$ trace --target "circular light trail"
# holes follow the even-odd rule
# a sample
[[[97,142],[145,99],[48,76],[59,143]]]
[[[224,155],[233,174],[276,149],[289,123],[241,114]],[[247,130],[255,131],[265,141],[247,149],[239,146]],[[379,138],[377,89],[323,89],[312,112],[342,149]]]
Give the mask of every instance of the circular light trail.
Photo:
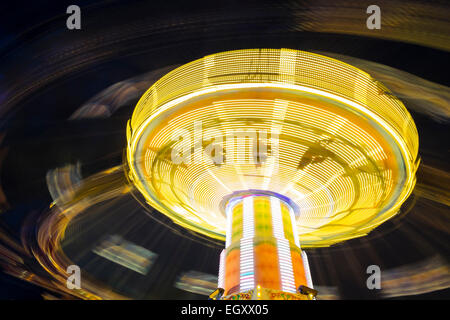
[[[227,226],[224,204],[233,192],[252,190],[272,192],[286,197],[297,210],[295,217],[295,230],[302,247],[321,247],[364,235],[396,214],[413,189],[417,165],[418,135],[414,122],[403,104],[380,83],[363,71],[340,61],[320,55],[289,49],[250,49],[224,52],[210,55],[179,67],[161,78],[142,96],[128,124],[127,137],[128,141],[127,156],[130,178],[149,204],[184,227],[208,236],[225,241]]]

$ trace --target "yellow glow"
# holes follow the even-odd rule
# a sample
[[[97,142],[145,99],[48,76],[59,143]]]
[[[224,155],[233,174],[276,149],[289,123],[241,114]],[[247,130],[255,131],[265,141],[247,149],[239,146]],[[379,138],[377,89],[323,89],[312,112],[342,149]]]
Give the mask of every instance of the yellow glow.
[[[220,206],[222,199],[235,191],[252,189],[273,191],[289,198],[298,206],[297,230],[302,247],[327,246],[337,242],[365,235],[378,225],[395,215],[414,187],[417,164],[418,136],[413,120],[402,103],[380,84],[363,71],[337,60],[311,53],[287,49],[249,49],[224,52],[208,56],[179,67],[156,82],[141,98],[128,125],[128,145],[127,156],[130,178],[149,204],[185,227],[217,239],[225,240],[226,220]],[[247,148],[237,148],[235,161],[227,161],[217,166],[210,158],[204,157],[180,164],[173,163],[170,151],[176,146],[186,145],[187,150],[195,150],[194,125],[200,121],[202,125],[203,137],[211,138],[224,150],[231,150],[227,144],[227,132],[240,132],[251,130],[267,133],[267,143],[271,148],[265,161],[259,165],[242,161],[246,156]],[[174,144],[173,135],[180,129],[191,135],[192,139]]]

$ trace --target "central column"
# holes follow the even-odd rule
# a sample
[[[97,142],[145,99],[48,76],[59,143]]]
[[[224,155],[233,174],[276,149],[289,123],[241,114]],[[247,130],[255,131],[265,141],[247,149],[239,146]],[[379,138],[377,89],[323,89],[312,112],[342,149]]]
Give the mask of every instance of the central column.
[[[306,256],[301,249],[296,229],[294,208],[290,205],[289,199],[273,193],[252,191],[239,193],[228,200],[225,206],[227,221],[226,248],[221,252],[219,275],[219,287],[224,289],[224,299],[308,299],[303,295],[299,294],[297,290],[301,285],[313,288]]]

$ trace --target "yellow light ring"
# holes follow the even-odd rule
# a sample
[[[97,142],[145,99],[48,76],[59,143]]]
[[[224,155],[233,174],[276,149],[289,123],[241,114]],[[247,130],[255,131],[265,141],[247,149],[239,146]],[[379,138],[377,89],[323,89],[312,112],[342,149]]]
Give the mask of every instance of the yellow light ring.
[[[332,92],[358,102],[387,122],[408,140],[408,146],[413,154],[417,154],[418,148],[417,130],[409,114],[400,100],[391,94],[387,88],[360,69],[335,59],[312,53],[289,49],[249,49],[223,52],[207,56],[184,65],[170,72],[155,83],[142,97],[138,103],[131,119],[131,128],[135,131],[150,114],[167,102],[200,89],[224,84],[241,83],[267,83],[299,84]]]
[[[183,226],[218,239],[224,239],[224,228],[213,223],[217,216],[208,216],[205,212],[214,211],[214,197],[221,197],[234,191],[222,183],[220,174],[232,175],[230,167],[217,171],[214,167],[190,166],[186,168],[175,168],[155,152],[146,150],[144,161],[149,166],[158,162],[159,169],[142,175],[138,146],[152,131],[152,145],[157,146],[165,141],[171,129],[167,118],[171,117],[172,125],[183,127],[187,122],[201,119],[208,120],[208,116],[199,105],[193,108],[182,107],[195,100],[200,104],[211,96],[219,96],[225,92],[261,90],[267,95],[277,90],[289,91],[301,95],[317,96],[324,100],[323,104],[338,111],[340,104],[358,116],[374,123],[373,129],[357,119],[344,125],[348,119],[354,119],[350,115],[331,129],[339,132],[339,126],[344,126],[353,145],[367,143],[374,161],[385,151],[381,145],[367,132],[379,130],[399,151],[399,159],[389,160],[383,173],[385,186],[377,186],[373,177],[356,172],[347,174],[356,184],[364,186],[364,192],[380,193],[382,188],[391,188],[395,185],[399,191],[391,205],[379,208],[377,212],[368,210],[359,213],[358,222],[350,228],[337,228],[323,235],[324,226],[331,227],[347,217],[334,211],[334,206],[346,205],[354,195],[348,179],[339,177],[338,164],[332,161],[324,161],[318,171],[323,173],[315,178],[309,173],[301,173],[306,184],[310,186],[313,180],[326,180],[321,182],[325,187],[320,191],[316,184],[313,194],[301,202],[305,214],[310,212],[310,220],[318,214],[323,221],[312,228],[313,223],[299,223],[298,230],[303,246],[323,246],[364,234],[395,214],[414,186],[418,143],[417,132],[411,117],[399,100],[363,71],[336,60],[322,56],[294,50],[255,49],[232,51],[211,55],[182,66],[163,77],[150,88],[139,101],[128,127],[128,149],[127,156],[132,180],[150,204]],[[238,126],[234,117],[245,109],[248,114],[258,114],[265,122],[253,126],[261,129],[268,120],[275,121],[277,116],[272,114],[277,108],[270,109],[270,99],[241,99],[216,100],[215,112],[219,114],[221,119],[230,119],[229,128]],[[288,99],[286,111],[290,119],[299,120],[311,127],[320,126],[326,113],[310,104],[299,104]],[[297,142],[281,139],[280,160],[282,164],[279,175],[270,178],[284,183],[293,174],[292,167],[296,160],[290,154],[304,151],[305,147]],[[340,156],[349,168],[360,166],[357,147],[352,147]],[[243,166],[244,173],[235,173],[236,182],[240,178],[242,183],[254,183],[257,179],[248,174],[251,170]],[[284,126],[294,138],[300,127],[284,122]],[[404,181],[392,181],[396,170],[404,171]],[[197,185],[188,196],[183,194],[183,187],[187,190],[194,181]],[[329,146],[335,153],[348,146]],[[180,184],[165,190],[162,184]],[[301,193],[306,185],[297,187],[295,192]],[[396,160],[403,168],[388,163]],[[233,188],[242,189],[238,182]],[[167,191],[155,193],[158,188]],[[182,116],[175,118],[177,111]],[[347,224],[352,225],[352,221],[347,219]],[[158,171],[158,177],[151,176]],[[328,212],[325,217],[321,211]],[[361,212],[362,208],[354,207]]]

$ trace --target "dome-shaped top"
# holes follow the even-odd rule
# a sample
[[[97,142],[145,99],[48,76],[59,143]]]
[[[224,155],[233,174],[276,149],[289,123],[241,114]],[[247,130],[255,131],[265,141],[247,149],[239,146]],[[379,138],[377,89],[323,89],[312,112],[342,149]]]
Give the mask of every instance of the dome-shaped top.
[[[127,157],[130,178],[151,206],[168,216],[182,226],[217,239],[225,239],[226,219],[223,213],[223,201],[236,191],[257,190],[272,192],[285,196],[298,208],[297,229],[302,247],[326,246],[344,240],[364,235],[395,214],[414,188],[417,163],[418,137],[414,122],[403,104],[382,85],[365,72],[338,60],[307,52],[287,49],[250,49],[224,52],[207,56],[177,68],[158,80],[140,99],[129,123],[127,135],[128,143]]]

